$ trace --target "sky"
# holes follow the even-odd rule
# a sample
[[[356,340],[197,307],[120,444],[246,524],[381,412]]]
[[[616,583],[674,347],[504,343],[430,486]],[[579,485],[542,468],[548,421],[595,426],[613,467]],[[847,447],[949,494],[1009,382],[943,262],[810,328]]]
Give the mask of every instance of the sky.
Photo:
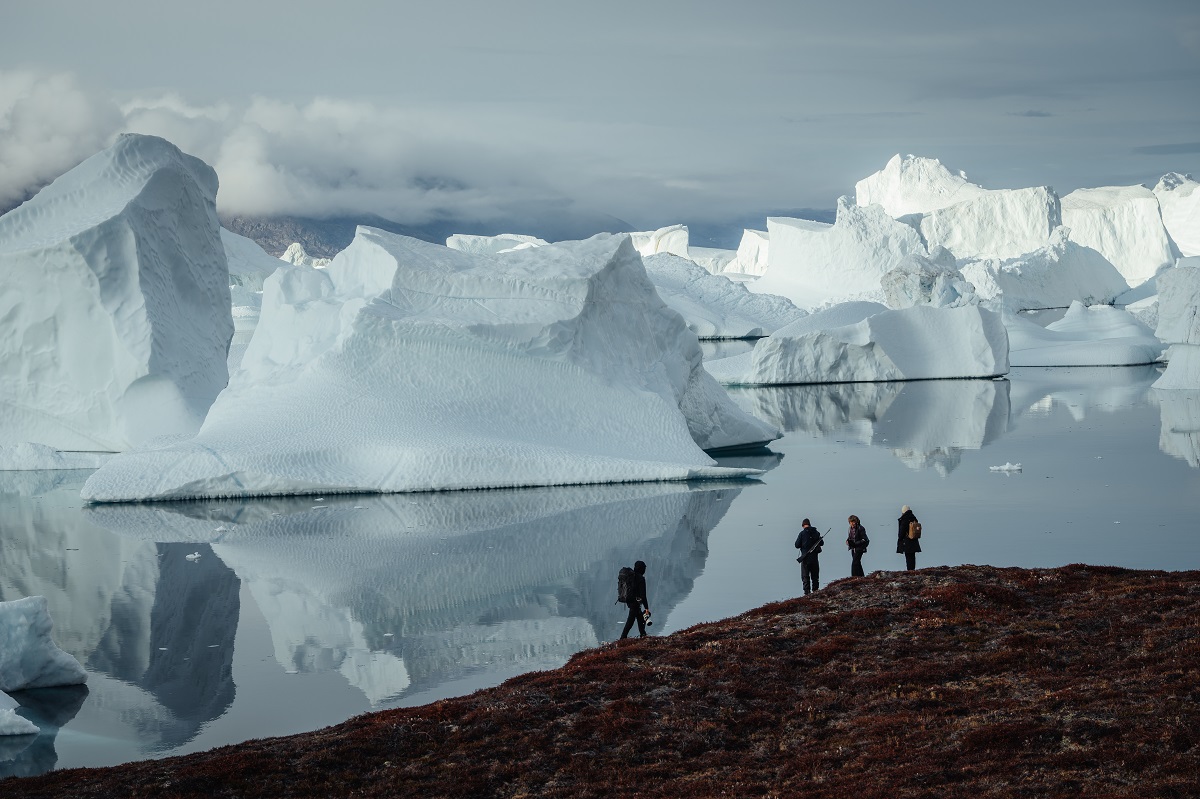
[[[1049,185],[1062,195],[1081,187],[1153,183],[1168,170],[1200,175],[1200,3],[1195,0],[1012,0],[1002,3],[872,0],[755,2],[674,1],[452,0],[389,3],[252,0],[165,3],[160,0],[0,0],[0,208],[10,207],[127,131],[162,136],[215,167],[221,182],[217,208],[228,214],[313,216],[375,214],[407,225],[447,218],[471,220],[517,219],[544,209],[615,216],[642,230],[677,223],[739,222],[804,208],[828,209],[897,153],[934,157],[988,189]]]

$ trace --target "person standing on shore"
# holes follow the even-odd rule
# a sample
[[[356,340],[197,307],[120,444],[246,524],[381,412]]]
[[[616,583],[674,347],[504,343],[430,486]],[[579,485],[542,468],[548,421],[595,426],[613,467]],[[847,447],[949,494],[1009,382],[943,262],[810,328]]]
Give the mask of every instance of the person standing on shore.
[[[799,549],[801,553],[797,559],[801,567],[801,574],[804,596],[819,588],[819,560],[818,555],[822,548],[822,537],[815,528],[810,526],[810,520],[806,518],[802,522],[802,528],[795,541],[795,548]]]
[[[908,505],[903,505],[902,514],[898,520],[898,539],[896,552],[905,556],[907,570],[916,570],[916,553],[922,551],[919,540],[921,532],[921,527],[917,518]]]
[[[866,551],[869,544],[869,539],[865,529],[856,515],[850,515],[848,519],[849,525],[848,535],[846,540],[847,546],[852,555],[851,576],[866,576],[861,561],[862,556]]]
[[[646,636],[646,616],[642,611],[643,605],[645,611],[649,611],[645,573],[647,567],[645,561],[637,560],[633,568],[633,575],[629,589],[624,601],[629,611],[627,619],[620,637],[625,640],[636,620],[641,638]]]

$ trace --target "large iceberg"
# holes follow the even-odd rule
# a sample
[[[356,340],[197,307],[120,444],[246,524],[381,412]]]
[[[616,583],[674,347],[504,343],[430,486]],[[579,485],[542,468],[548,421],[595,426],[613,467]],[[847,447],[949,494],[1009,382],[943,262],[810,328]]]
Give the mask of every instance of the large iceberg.
[[[547,245],[547,241],[533,236],[518,234],[502,234],[491,236],[464,234],[453,234],[446,239],[446,247],[467,253],[478,255],[493,255],[514,249]]]
[[[226,354],[233,331],[227,265],[215,210],[217,177],[211,168],[160,138],[129,134],[54,181],[29,201],[0,219],[0,445],[32,441],[63,450],[118,451],[160,435],[194,434],[227,379]]]
[[[681,318],[662,303],[627,235],[609,235],[481,257],[369,228],[359,228],[355,240],[325,269],[285,268],[265,283],[262,318],[242,362],[194,440],[116,456],[90,477],[81,495],[92,501],[345,492],[389,492],[680,479],[748,474],[720,468],[702,451],[763,444],[780,433],[738,409],[703,367],[700,346]]]
[[[1102,305],[1088,307],[1076,301],[1070,307],[1064,317],[1043,327],[1014,314],[1006,314],[1004,322],[1009,334],[1009,358],[1011,366],[1118,366],[1154,363],[1161,358],[1164,346],[1151,329],[1125,310]]]
[[[769,237],[768,232],[751,229],[744,229],[735,257],[730,263],[726,265],[723,271],[728,274],[732,273],[759,276],[765,273],[768,265],[769,245]]]
[[[843,196],[838,201],[836,220],[833,225],[800,219],[768,218],[769,252],[769,268],[763,276],[749,286],[755,292],[775,294],[786,297],[799,307],[809,310],[839,300],[877,300],[882,298],[880,278],[912,254],[926,255],[926,250],[916,230],[892,218],[878,205],[859,207]]]
[[[750,338],[764,336],[806,315],[786,298],[750,292],[744,284],[732,282],[727,278],[713,274],[690,260],[664,253],[643,258],[647,274],[665,303],[683,316],[689,328],[700,338]]]
[[[689,240],[689,230],[685,225],[675,224],[652,231],[634,232],[629,234],[636,249],[641,256],[648,256],[661,253],[669,253],[684,258],[688,258]]]
[[[952,252],[957,259],[996,258],[1015,258],[1045,245],[1052,232],[1062,223],[1059,199],[1050,188],[1034,187],[1024,189],[992,190],[967,200],[922,214],[902,217],[918,229],[927,247],[941,246]]]
[[[973,286],[982,303],[995,310],[1005,309],[1012,311],[1069,307],[1072,302],[1079,301],[1087,305],[1110,303],[1129,289],[1126,281],[1111,263],[1096,251],[1070,240],[1066,228],[1058,227],[1042,247],[1017,257],[1008,259],[991,258],[961,263],[961,273]]]
[[[1200,390],[1200,257],[1190,257],[1179,260],[1174,268],[1159,275],[1157,281],[1159,296],[1159,319],[1156,336],[1170,345],[1167,369],[1153,387],[1162,389]]]
[[[926,213],[987,194],[987,190],[967,180],[965,173],[949,171],[938,159],[898,154],[890,159],[884,169],[856,183],[856,202],[862,206],[878,204],[890,215],[896,217]]]
[[[1008,372],[1008,338],[1000,316],[977,306],[938,308],[923,305],[899,310],[885,310],[848,326],[791,335],[788,328],[760,341],[750,353],[709,362],[706,367],[720,382],[730,385],[762,385],[894,381],[942,378],[993,377]],[[809,320],[803,318],[796,326],[801,329]]]
[[[1152,191],[1141,186],[1080,188],[1063,197],[1061,202],[1063,223],[1069,230],[1070,239],[1097,251],[1116,267],[1131,286],[1135,286],[1154,276],[1161,268],[1173,264],[1175,260],[1160,211],[1158,199]]]
[[[1163,224],[1181,256],[1200,256],[1200,191],[1196,191],[1199,184],[1189,175],[1182,175],[1178,173],[1169,173],[1161,178],[1152,191],[1158,200]]]
[[[10,692],[28,689],[81,684],[87,681],[87,673],[75,658],[58,648],[51,637],[53,624],[47,609],[46,597],[32,596],[8,602],[0,602],[0,691]]]

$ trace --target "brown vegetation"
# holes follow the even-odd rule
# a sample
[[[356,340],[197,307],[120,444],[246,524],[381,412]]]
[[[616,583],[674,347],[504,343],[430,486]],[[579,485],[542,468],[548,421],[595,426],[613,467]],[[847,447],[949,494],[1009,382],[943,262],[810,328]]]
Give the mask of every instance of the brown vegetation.
[[[101,769],[80,769],[0,782],[3,797],[216,796],[606,797],[625,790],[652,797],[738,796],[875,797],[1196,797],[1200,756],[1200,573],[1142,572],[1076,565],[1052,570],[999,569],[969,566],[880,574],[840,581],[810,597],[773,604],[729,620],[700,626],[666,637],[624,641],[581,653],[560,670],[524,675],[491,690],[418,708],[372,713],[311,734],[250,742],[189,756]]]

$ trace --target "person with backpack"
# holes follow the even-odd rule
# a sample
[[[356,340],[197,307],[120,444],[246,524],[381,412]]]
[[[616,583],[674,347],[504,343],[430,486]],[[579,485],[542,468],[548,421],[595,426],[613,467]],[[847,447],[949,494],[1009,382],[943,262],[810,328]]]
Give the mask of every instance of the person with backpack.
[[[850,515],[848,519],[849,525],[848,535],[846,541],[847,547],[852,555],[851,576],[866,576],[861,561],[862,556],[866,552],[870,542],[865,529],[856,515]]]
[[[903,505],[902,514],[898,520],[898,539],[896,552],[905,556],[907,570],[916,570],[916,553],[923,551],[920,544],[921,530],[921,525],[917,518],[908,505]]]
[[[650,612],[647,596],[645,573],[647,567],[645,561],[637,560],[632,570],[627,567],[622,568],[618,576],[618,601],[624,603],[630,610],[620,638],[625,640],[636,620],[641,638],[646,636],[646,620]],[[644,606],[645,613],[641,612]]]
[[[822,540],[823,536],[814,528],[810,526],[810,520],[806,518],[802,522],[802,528],[795,541],[795,548],[800,550],[801,554],[797,559],[801,566],[801,574],[804,596],[819,588],[819,561],[818,556],[823,546]]]

